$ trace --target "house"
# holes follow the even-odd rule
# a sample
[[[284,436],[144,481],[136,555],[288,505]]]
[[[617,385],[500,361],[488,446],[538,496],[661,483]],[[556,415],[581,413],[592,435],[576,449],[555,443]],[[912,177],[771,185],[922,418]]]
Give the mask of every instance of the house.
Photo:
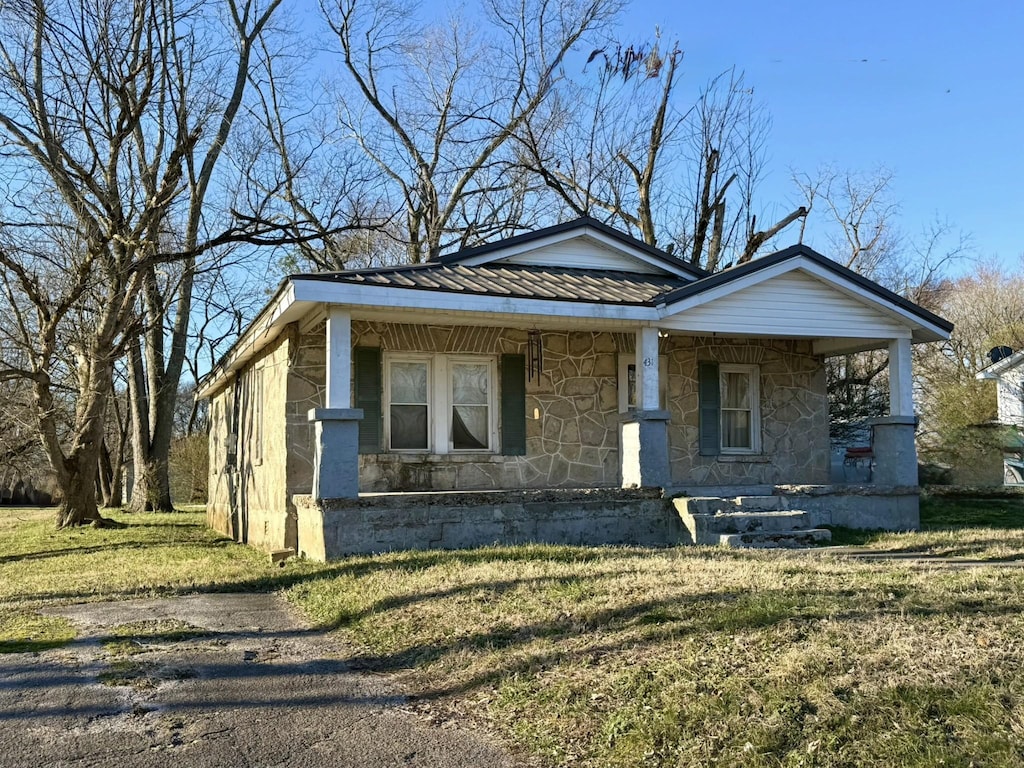
[[[976,429],[979,456],[971,473],[971,484],[983,485],[1024,484],[1024,351],[1013,352],[1009,347],[1001,346],[992,349],[988,354],[993,363],[975,375],[977,379],[996,381],[998,412],[996,423]]]
[[[200,386],[198,395],[211,400],[209,519],[214,528],[264,549],[290,549],[315,557],[402,547],[455,546],[533,539],[578,542],[667,543],[700,537],[665,508],[664,495],[772,497],[798,493],[816,521],[899,529],[918,525],[910,345],[948,338],[951,324],[800,244],[713,275],[591,219],[585,218],[448,255],[426,264],[291,276]],[[875,486],[854,492],[830,486],[825,357],[876,348],[889,349],[890,414],[874,423]]]

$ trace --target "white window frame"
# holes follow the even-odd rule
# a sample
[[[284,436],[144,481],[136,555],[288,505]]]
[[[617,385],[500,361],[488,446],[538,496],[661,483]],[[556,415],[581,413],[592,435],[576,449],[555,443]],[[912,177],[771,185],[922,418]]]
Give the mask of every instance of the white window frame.
[[[637,408],[636,403],[628,403],[628,366],[635,366],[635,355],[629,354],[620,354],[618,358],[618,407],[619,413],[626,413]],[[667,356],[659,355],[659,409],[667,409],[667,395],[668,361]]]
[[[434,418],[433,387],[434,370],[432,355],[409,353],[385,354],[384,366],[383,407],[383,418],[385,434],[385,444],[387,452],[402,453],[430,453],[433,442],[433,428]],[[396,363],[425,363],[427,367],[427,446],[422,449],[400,449],[391,447],[391,366]]]
[[[494,358],[483,356],[447,356],[442,356],[445,373],[444,398],[445,402],[444,419],[444,443],[447,447],[447,453],[466,454],[496,453],[498,444],[498,424],[497,417],[498,405],[496,397],[497,383],[497,364]],[[452,444],[451,431],[451,416],[454,404],[452,395],[453,389],[452,368],[455,364],[478,365],[487,365],[489,381],[488,390],[488,446],[484,449],[455,449]]]
[[[498,415],[499,407],[498,392],[497,358],[490,356],[447,354],[384,352],[384,379],[382,408],[384,416],[384,435],[386,452],[408,454],[462,455],[471,454],[494,454],[499,452]],[[427,415],[428,426],[427,445],[426,449],[396,449],[391,447],[391,412],[390,373],[391,365],[396,362],[425,362],[428,368]],[[451,436],[452,390],[452,364],[487,365],[489,378],[488,397],[488,449],[453,449]]]
[[[758,365],[748,364],[724,364],[719,364],[719,385],[720,389],[719,406],[719,419],[720,453],[727,455],[749,455],[761,453],[760,388],[759,384],[760,376]],[[724,382],[724,378],[727,373],[738,373],[747,374],[750,380],[750,423],[751,443],[750,447],[728,447],[724,446],[725,431],[724,415],[727,410],[724,405],[724,398],[721,393]]]

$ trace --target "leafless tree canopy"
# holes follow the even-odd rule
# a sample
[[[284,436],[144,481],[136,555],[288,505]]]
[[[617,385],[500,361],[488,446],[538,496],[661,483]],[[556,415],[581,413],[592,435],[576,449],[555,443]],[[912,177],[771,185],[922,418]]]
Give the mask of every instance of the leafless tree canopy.
[[[18,360],[6,356],[0,363],[0,378],[20,377],[31,382],[38,429],[64,496],[59,525],[98,520],[94,484],[116,362],[151,317],[138,315],[138,299],[166,306],[153,276],[173,263],[189,259],[219,241],[238,237],[237,226],[210,238],[203,230],[202,201],[231,123],[222,100],[239,98],[246,82],[247,65],[226,94],[220,87],[225,58],[244,56],[276,3],[260,9],[255,2],[227,3],[224,14],[206,3],[180,7],[163,0],[145,2],[53,0],[0,5],[0,145],[8,175],[0,213],[0,263],[4,268],[5,300],[13,314]],[[77,385],[73,424],[58,423],[56,387],[70,376]]]

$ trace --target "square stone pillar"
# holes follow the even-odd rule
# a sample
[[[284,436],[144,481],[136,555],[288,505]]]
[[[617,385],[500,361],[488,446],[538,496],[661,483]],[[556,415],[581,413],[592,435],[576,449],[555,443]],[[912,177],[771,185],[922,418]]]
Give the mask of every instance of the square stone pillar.
[[[314,473],[312,495],[314,500],[337,498],[357,498],[359,473],[358,448],[358,421],[363,418],[363,409],[339,408],[317,408],[309,411],[309,420],[315,423],[314,450]]]
[[[894,415],[873,419],[868,422],[872,429],[872,443],[875,467],[871,477],[876,485],[896,486],[918,486],[918,471],[915,439],[916,419],[913,415],[907,416]]]
[[[620,427],[620,454],[622,487],[663,488],[670,484],[670,469],[668,435],[668,422],[671,414],[666,410],[637,410],[624,415]]]

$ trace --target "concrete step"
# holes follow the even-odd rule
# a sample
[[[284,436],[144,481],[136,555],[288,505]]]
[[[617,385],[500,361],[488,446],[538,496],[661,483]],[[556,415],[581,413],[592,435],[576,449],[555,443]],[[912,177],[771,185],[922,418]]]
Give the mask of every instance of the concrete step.
[[[785,496],[777,495],[759,495],[757,496],[747,496],[725,497],[715,496],[683,497],[673,499],[673,504],[679,513],[698,514],[715,514],[739,512],[767,512],[783,511],[788,509],[788,501]]]
[[[693,515],[694,519],[699,517],[698,526],[706,531],[716,534],[786,531],[806,529],[811,528],[810,517],[807,512],[798,510],[758,512],[734,512],[711,515]]]
[[[826,542],[831,541],[831,532],[826,529],[815,529],[780,531],[767,531],[725,534],[720,535],[717,543],[722,546],[737,548],[798,548],[807,547]]]

